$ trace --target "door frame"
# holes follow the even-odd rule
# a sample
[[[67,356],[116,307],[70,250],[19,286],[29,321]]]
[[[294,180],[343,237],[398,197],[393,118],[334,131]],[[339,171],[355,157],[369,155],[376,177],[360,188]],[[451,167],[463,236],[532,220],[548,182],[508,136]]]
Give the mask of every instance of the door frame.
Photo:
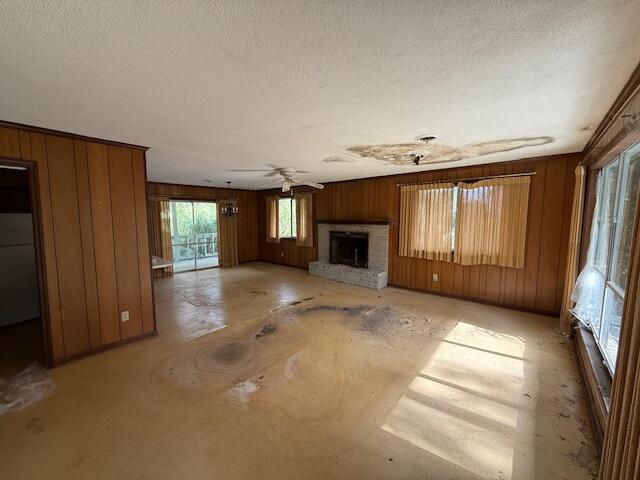
[[[218,221],[217,216],[217,205],[219,202],[219,200],[211,199],[205,199],[182,197],[172,196],[167,199],[170,202],[190,202],[192,205],[192,216],[194,215],[193,204],[196,203],[212,203],[216,205],[216,222]],[[198,269],[197,266],[197,253],[194,257],[194,265],[197,268],[181,271],[177,273],[173,267],[173,275],[183,273],[194,272],[211,269],[219,268],[219,254],[218,257],[218,265]],[[219,247],[219,236],[216,228],[215,236],[216,235],[217,244]],[[172,252],[172,258],[173,256],[173,244],[171,244]],[[172,262],[173,265],[173,259]]]
[[[38,176],[38,166],[36,162],[5,157],[0,157],[0,165],[18,167],[26,169],[27,174],[30,204],[34,237],[34,244],[36,256],[36,268],[37,272],[40,313],[43,335],[43,359],[44,367],[49,368],[53,367],[53,363],[51,343],[51,332],[50,317],[48,307],[48,294],[46,282],[46,271],[44,259],[43,236],[40,209],[41,211]]]

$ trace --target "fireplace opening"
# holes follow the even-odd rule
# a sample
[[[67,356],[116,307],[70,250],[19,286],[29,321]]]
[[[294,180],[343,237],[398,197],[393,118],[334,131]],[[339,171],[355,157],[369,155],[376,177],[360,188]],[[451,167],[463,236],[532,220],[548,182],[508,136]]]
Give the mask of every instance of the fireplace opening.
[[[368,268],[368,233],[352,232],[330,231],[330,255],[329,262],[335,264],[343,264],[358,268]]]

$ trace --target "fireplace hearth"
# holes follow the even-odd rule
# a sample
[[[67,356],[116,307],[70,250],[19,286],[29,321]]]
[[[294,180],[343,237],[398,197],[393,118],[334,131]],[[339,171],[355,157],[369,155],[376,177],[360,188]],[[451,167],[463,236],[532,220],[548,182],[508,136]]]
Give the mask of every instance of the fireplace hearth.
[[[368,257],[369,237],[368,233],[343,231],[330,231],[330,252],[329,263],[346,265],[358,268],[368,268]]]

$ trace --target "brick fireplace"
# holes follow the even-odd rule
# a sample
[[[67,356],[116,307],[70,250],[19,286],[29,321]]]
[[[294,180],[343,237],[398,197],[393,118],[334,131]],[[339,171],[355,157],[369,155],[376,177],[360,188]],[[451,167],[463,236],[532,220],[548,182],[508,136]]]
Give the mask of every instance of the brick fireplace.
[[[388,279],[388,263],[389,227],[388,222],[371,223],[353,222],[318,222],[318,261],[309,263],[309,270],[310,274],[346,283],[377,289],[386,287]]]

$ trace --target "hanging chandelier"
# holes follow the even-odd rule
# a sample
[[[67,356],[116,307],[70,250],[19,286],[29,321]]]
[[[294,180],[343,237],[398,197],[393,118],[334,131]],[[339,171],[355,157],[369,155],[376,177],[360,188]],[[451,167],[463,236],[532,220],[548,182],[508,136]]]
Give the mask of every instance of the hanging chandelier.
[[[229,190],[231,182],[227,180],[227,200],[223,201],[220,210],[222,215],[228,217],[232,217],[238,214],[239,210],[238,205],[236,201],[229,198]]]

